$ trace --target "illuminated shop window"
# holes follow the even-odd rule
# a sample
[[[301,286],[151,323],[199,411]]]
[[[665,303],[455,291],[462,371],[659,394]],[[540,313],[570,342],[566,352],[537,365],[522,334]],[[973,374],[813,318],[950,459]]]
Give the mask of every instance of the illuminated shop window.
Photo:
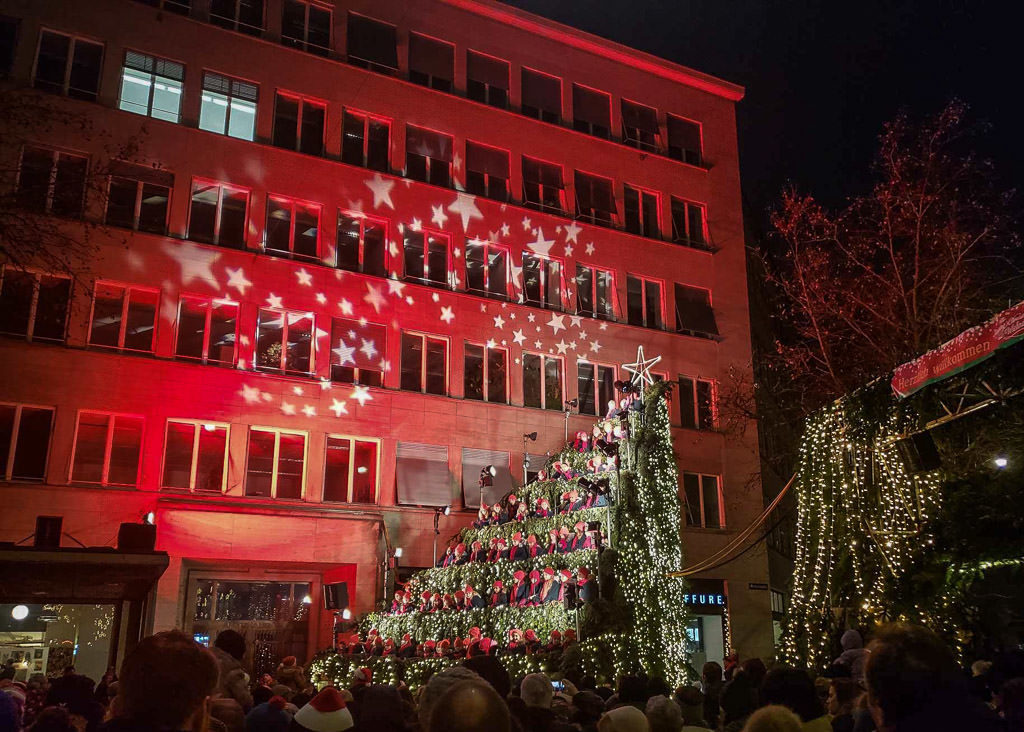
[[[282,44],[300,49],[321,56],[329,55],[331,44],[332,13],[330,7],[316,2],[303,2],[299,0],[284,0],[282,11]]]
[[[71,481],[77,483],[108,485],[137,485],[144,420],[139,416],[90,411],[79,411],[77,422],[72,462]]]
[[[638,103],[622,100],[621,105],[623,136],[623,143],[638,148],[654,152],[659,151],[659,128],[656,109]]]
[[[452,146],[453,138],[444,134],[410,125],[406,126],[406,176],[415,180],[444,187],[451,187]]]
[[[562,115],[562,107],[561,94],[562,84],[561,79],[523,67],[521,76],[522,90],[521,110],[523,114],[553,124],[560,124]]]
[[[387,329],[382,325],[368,323],[363,319],[357,320],[341,318],[334,318],[332,322],[331,345],[331,379],[338,382],[359,384],[379,387],[383,385],[383,379]]]
[[[326,114],[326,103],[305,99],[290,94],[278,93],[275,99],[275,112],[272,142],[275,146],[321,157],[324,153],[324,141]]]
[[[262,35],[264,14],[263,0],[210,0],[210,22],[218,26],[257,36]]]
[[[642,236],[656,238],[660,236],[659,213],[659,194],[626,185],[624,189],[624,218],[626,231]]]
[[[396,74],[398,70],[397,51],[397,30],[395,26],[350,12],[347,17],[347,60],[351,64],[380,73]]]
[[[337,266],[341,269],[382,277],[387,277],[387,240],[388,222],[358,214],[339,212],[337,235]]]
[[[611,320],[615,319],[615,299],[614,276],[612,272],[580,264],[576,265],[576,279],[577,313],[585,316]]]
[[[466,343],[464,347],[464,397],[468,399],[499,403],[508,403],[507,373],[508,369],[508,351],[504,348]]]
[[[373,504],[377,503],[379,467],[379,441],[345,436],[328,435],[326,439],[326,452],[323,500],[327,502],[339,502]]]
[[[561,166],[523,156],[522,167],[524,189],[523,196],[524,206],[561,215],[565,210],[564,185]]]
[[[180,122],[180,107],[183,90],[184,68],[182,64],[129,50],[126,54],[122,70],[119,109],[175,123]]]
[[[563,371],[562,360],[558,358],[529,353],[524,353],[522,357],[524,406],[559,411],[564,408],[562,375]]]
[[[321,206],[271,194],[268,199],[265,235],[265,249],[269,253],[281,256],[309,259],[318,259]]]
[[[706,210],[704,206],[699,204],[672,197],[671,202],[671,210],[673,229],[673,241],[707,249],[708,239],[706,227]]]
[[[224,300],[189,296],[182,296],[179,307],[175,355],[179,358],[220,365],[231,366],[235,364],[237,339],[238,309],[237,303]]]
[[[105,224],[161,235],[166,235],[170,192],[170,186],[129,177],[115,175],[110,178],[105,219]]]
[[[581,414],[600,416],[604,414],[609,401],[615,398],[614,384],[616,372],[614,367],[587,362],[580,359],[577,363],[577,371],[579,410]]]
[[[684,376],[678,378],[680,410],[680,423],[683,428],[693,429],[710,430],[715,428],[715,407],[714,402],[715,386],[714,381]]]
[[[448,344],[446,339],[413,333],[403,333],[401,353],[401,389],[411,391],[439,395],[447,395],[447,372]]]
[[[244,495],[298,500],[302,498],[305,477],[306,433],[281,430],[265,427],[250,427]]]
[[[0,404],[0,478],[7,480],[42,481],[45,479],[46,465],[54,416],[53,408],[16,404]]]
[[[71,278],[14,269],[9,266],[4,268],[0,282],[0,333],[24,337],[33,341],[44,341],[61,342],[65,340],[71,293]]]
[[[466,243],[465,254],[467,289],[470,293],[492,298],[504,300],[508,298],[509,271],[508,266],[508,250],[490,243],[474,240]]]
[[[192,420],[170,419],[167,424],[161,487],[192,491],[221,493],[226,489],[228,464],[229,426],[225,424]]]
[[[236,248],[244,248],[247,225],[247,208],[250,194],[247,190],[226,184],[199,180],[193,181],[188,233],[190,239]]]
[[[444,235],[426,231],[414,231],[406,226],[404,233],[404,279],[433,287],[448,288],[450,263],[449,258],[449,239]]]
[[[471,142],[466,142],[466,190],[474,194],[501,201],[507,201],[509,197],[509,155],[508,151]]]
[[[627,275],[627,320],[629,324],[654,329],[663,329],[662,304],[662,286],[660,282],[629,275]]]
[[[22,206],[34,211],[75,218],[81,217],[84,203],[88,164],[87,157],[45,148],[26,146],[23,151],[18,177],[17,202]]]
[[[159,291],[104,282],[97,282],[95,288],[89,345],[100,346],[142,352],[154,351],[156,318],[159,296]]]
[[[204,72],[199,125],[201,129],[250,141],[254,139],[258,94],[258,85],[212,72]]]
[[[697,123],[669,114],[667,118],[668,146],[668,155],[673,158],[694,165],[702,165],[703,161],[702,148],[702,139],[701,126]]]
[[[390,123],[386,120],[346,109],[344,113],[342,148],[342,162],[384,172],[389,170]]]
[[[711,304],[711,292],[704,288],[691,286],[675,283],[676,332],[703,337],[713,337],[718,335],[717,325]]]
[[[409,36],[409,80],[417,84],[445,92],[449,92],[453,89],[454,69],[454,45],[413,32]]]
[[[607,139],[610,135],[611,123],[611,97],[606,93],[573,83],[573,127],[577,130],[593,136]]]
[[[507,108],[509,99],[509,62],[472,51],[467,51],[467,97],[479,102],[503,109]]]
[[[276,310],[261,308],[257,328],[256,359],[255,365],[260,369],[275,370],[294,375],[307,375],[313,372],[313,315],[309,313]]]
[[[723,503],[719,476],[684,472],[683,479],[685,498],[686,525],[691,527],[706,528],[723,528],[725,524]]]
[[[612,180],[590,175],[576,171],[575,175],[576,209],[576,217],[589,223],[609,227],[613,225],[616,218],[616,210]]]
[[[90,101],[97,101],[104,48],[102,44],[48,30],[41,31],[35,68],[34,85],[36,89]]]
[[[523,295],[525,304],[552,310],[562,310],[561,293],[562,289],[561,272],[561,263],[557,260],[544,258],[534,254],[523,252]]]

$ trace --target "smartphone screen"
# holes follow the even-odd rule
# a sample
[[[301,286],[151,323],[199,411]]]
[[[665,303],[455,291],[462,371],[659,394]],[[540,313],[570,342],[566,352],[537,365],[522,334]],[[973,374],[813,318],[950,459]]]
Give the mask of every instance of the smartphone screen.
[[[563,691],[565,687],[564,686],[564,681],[558,680],[552,680],[551,683],[554,691]]]

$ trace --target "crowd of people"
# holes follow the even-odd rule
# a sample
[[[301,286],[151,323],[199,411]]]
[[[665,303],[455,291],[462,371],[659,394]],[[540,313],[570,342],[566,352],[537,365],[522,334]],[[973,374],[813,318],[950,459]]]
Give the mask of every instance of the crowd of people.
[[[357,635],[351,641],[339,640],[336,650],[340,655],[371,657],[393,656],[404,659],[425,658],[447,658],[458,659],[492,655],[524,655],[549,654],[562,651],[577,642],[576,630],[551,630],[547,643],[542,642],[535,630],[514,628],[508,630],[506,642],[484,636],[479,627],[472,627],[466,637],[431,639],[419,643],[408,633],[404,634],[399,644],[395,639],[383,637],[377,629],[371,629],[364,640]]]

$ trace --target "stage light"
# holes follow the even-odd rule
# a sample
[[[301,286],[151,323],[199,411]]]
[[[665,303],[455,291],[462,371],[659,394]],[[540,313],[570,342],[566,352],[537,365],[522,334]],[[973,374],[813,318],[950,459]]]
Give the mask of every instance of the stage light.
[[[578,397],[571,400],[565,402],[565,409],[570,410],[578,407],[579,403]]]
[[[307,605],[312,604],[312,599],[311,595],[307,594],[302,598],[302,603]]]
[[[204,424],[204,430],[210,432],[214,431],[216,429],[216,425],[212,424]]]
[[[342,619],[347,621],[351,619],[352,618],[352,614],[350,609],[349,608],[345,608],[342,612]]]
[[[399,546],[400,547],[395,547],[394,552],[394,557],[397,558],[401,558],[403,553],[403,548]]]
[[[1006,457],[1001,456],[994,459],[994,463],[997,468],[1003,469],[1008,466],[1008,461]]]
[[[368,468],[365,466],[359,466],[356,471],[356,472],[360,474],[364,474],[368,472]]]
[[[146,524],[152,525],[155,524],[155,512],[150,511],[145,513],[142,517],[142,521]]]
[[[20,621],[25,619],[29,615],[29,610],[27,606],[23,605],[15,605],[11,611],[11,615],[14,620]]]

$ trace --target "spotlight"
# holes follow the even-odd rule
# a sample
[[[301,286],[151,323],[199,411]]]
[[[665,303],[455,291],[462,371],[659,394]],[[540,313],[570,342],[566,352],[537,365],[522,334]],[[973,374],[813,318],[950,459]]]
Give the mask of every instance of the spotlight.
[[[401,558],[403,553],[403,548],[399,546],[400,547],[395,547],[394,552],[394,557],[397,558]]]
[[[12,608],[11,613],[11,617],[15,620],[19,621],[23,620],[28,616],[29,612],[29,608],[24,605],[17,605]]]
[[[442,514],[446,516],[450,515],[451,509],[451,505],[447,505],[442,508],[444,509],[439,509],[439,510]]]
[[[1006,457],[1001,456],[995,458],[993,462],[997,468],[1003,469],[1008,466],[1008,461]]]
[[[532,441],[536,441],[538,434],[536,431],[529,433],[523,435],[524,439]]]
[[[347,621],[351,619],[352,618],[352,614],[350,609],[349,608],[345,608],[342,612],[342,619]]]
[[[566,402],[565,403],[565,409],[568,410],[578,408],[579,402],[578,398],[574,398]]]
[[[216,429],[216,425],[212,424],[204,424],[204,430],[210,432],[214,431]]]
[[[155,524],[155,512],[150,511],[145,513],[142,517],[142,521],[146,524],[151,525]]]
[[[311,595],[307,594],[302,598],[302,603],[307,605],[312,604],[312,599]]]

